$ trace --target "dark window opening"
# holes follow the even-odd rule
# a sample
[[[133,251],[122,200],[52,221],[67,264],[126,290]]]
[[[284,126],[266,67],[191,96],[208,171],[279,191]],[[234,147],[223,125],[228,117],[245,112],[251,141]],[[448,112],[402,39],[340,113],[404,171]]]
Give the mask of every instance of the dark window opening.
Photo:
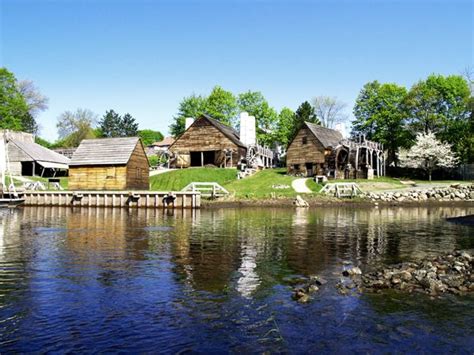
[[[299,164],[294,164],[293,166],[294,170],[299,170]]]
[[[307,137],[305,136],[306,137],[302,137],[302,144],[307,144]]]
[[[195,167],[208,165],[210,164],[215,165],[215,161],[216,153],[215,151],[200,151],[198,152],[190,152],[190,163],[191,167]]]

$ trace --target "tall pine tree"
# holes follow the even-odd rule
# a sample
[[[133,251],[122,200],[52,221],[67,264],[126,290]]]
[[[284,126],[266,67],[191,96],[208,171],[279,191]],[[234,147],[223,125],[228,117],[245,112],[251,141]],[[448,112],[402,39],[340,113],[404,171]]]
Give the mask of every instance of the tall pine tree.
[[[112,110],[107,111],[99,123],[99,127],[104,137],[110,138],[113,137],[117,137],[121,136],[121,131],[122,119],[118,113],[111,109]]]

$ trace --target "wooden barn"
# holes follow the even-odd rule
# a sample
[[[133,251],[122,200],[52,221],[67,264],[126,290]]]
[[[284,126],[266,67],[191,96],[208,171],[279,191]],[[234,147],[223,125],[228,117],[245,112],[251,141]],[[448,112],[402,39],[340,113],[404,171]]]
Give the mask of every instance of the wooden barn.
[[[366,178],[372,178],[375,176],[383,176],[385,173],[385,161],[383,149],[383,145],[379,143],[367,140],[362,136],[356,140],[344,139],[342,135],[339,131],[323,127],[306,121],[288,147],[286,160],[287,168],[289,174],[306,176],[323,175],[329,178],[343,179]]]
[[[326,158],[330,155],[332,150],[336,148],[343,137],[341,133],[335,130],[323,127],[309,122],[305,122],[289,145],[287,151],[286,161],[288,173],[293,174],[299,174],[307,176],[322,175],[326,167]]]
[[[92,139],[83,140],[73,155],[69,165],[69,190],[149,190],[149,163],[142,143],[140,139],[136,137],[128,137],[126,138],[114,138]]]
[[[193,167],[199,167],[209,165],[213,165],[219,167],[236,167],[240,159],[246,156],[247,151],[247,147],[244,143],[240,141],[239,133],[234,129],[204,114],[194,121],[181,136],[176,139],[169,149],[173,156],[172,167],[182,168]]]

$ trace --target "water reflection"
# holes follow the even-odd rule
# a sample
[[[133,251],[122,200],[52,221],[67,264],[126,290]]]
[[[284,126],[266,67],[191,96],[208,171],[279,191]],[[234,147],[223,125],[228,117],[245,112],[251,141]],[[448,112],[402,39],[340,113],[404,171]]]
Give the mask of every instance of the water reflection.
[[[291,274],[317,274],[335,282],[340,276],[342,262],[348,260],[366,270],[381,264],[409,260],[458,248],[474,248],[473,231],[471,227],[447,223],[443,218],[474,213],[474,207],[434,208],[411,207],[368,209],[329,208],[292,210],[276,209],[230,209],[165,212],[161,210],[131,209],[108,209],[28,208],[1,212],[0,221],[0,349],[31,351],[48,346],[51,351],[84,349],[109,350],[115,346],[126,350],[125,341],[141,344],[140,350],[156,350],[157,342],[166,351],[179,351],[187,348],[200,351],[237,350],[242,351],[287,350],[288,342],[299,344],[294,350],[320,349],[309,334],[319,334],[319,345],[324,344],[326,350],[342,350],[334,347],[335,332],[341,344],[352,350],[357,342],[345,341],[361,331],[356,327],[365,322],[368,329],[376,329],[375,324],[393,304],[385,304],[383,298],[342,297],[329,287],[321,291],[319,301],[303,308],[292,303],[284,279]],[[460,319],[461,332],[451,334],[457,339],[469,331],[461,329],[464,320],[473,318],[472,312],[464,312]],[[416,307],[422,300],[411,300],[414,309],[422,309],[436,319],[435,307]],[[403,321],[403,313],[390,321],[397,324]],[[373,345],[376,338],[369,334],[365,341]],[[454,309],[466,309],[466,305],[453,304]],[[318,315],[317,319],[308,318],[309,314]],[[213,344],[211,348],[203,347],[204,343]]]

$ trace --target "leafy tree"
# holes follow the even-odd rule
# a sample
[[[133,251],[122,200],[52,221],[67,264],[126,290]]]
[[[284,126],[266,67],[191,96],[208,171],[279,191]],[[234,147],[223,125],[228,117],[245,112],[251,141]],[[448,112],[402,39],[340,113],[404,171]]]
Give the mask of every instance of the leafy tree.
[[[94,131],[92,127],[95,123],[96,119],[96,114],[87,109],[78,109],[74,112],[68,111],[63,112],[58,118],[57,126],[59,138],[63,141],[62,147],[77,147],[83,139],[95,138]]]
[[[205,112],[215,119],[225,124],[230,125],[234,123],[235,118],[237,114],[238,106],[236,98],[231,92],[225,90],[219,86],[215,86],[212,90],[210,94],[207,98],[205,102]]]
[[[336,124],[344,122],[347,118],[344,111],[347,105],[343,102],[339,101],[336,97],[322,96],[317,96],[313,101],[313,105],[315,110],[315,114],[321,122],[322,126],[330,128],[334,128]]]
[[[293,137],[294,133],[294,127],[296,123],[295,118],[295,113],[291,109],[284,107],[280,112],[278,116],[278,120],[277,127],[275,135],[275,140],[282,144],[286,148],[288,144]]]
[[[459,154],[463,161],[469,160],[464,147],[469,144],[469,139],[471,135],[465,133],[471,133],[469,119],[470,113],[469,108],[470,90],[469,85],[463,77],[458,75],[445,76],[439,75],[430,75],[426,80],[420,81],[411,88],[408,94],[406,102],[411,128],[416,132],[433,132],[440,140],[453,144],[455,151]]]
[[[0,128],[14,130],[18,131],[25,130],[25,120],[31,120],[28,110],[27,102],[19,90],[15,76],[5,68],[0,68]]]
[[[150,145],[155,142],[161,141],[164,138],[161,132],[148,129],[144,129],[146,130],[140,130],[138,131],[138,135],[141,139],[144,145],[146,146]]]
[[[417,136],[415,145],[411,147],[408,151],[402,151],[399,156],[400,162],[402,166],[422,169],[426,171],[430,182],[433,170],[439,167],[446,168],[450,168],[455,167],[458,162],[458,160],[454,153],[452,152],[451,147],[448,143],[443,143],[436,139],[435,135],[430,132],[426,133],[418,133]]]
[[[249,91],[239,95],[237,101],[240,112],[244,111],[255,117],[257,126],[257,139],[261,144],[270,145],[274,142],[274,134],[269,134],[276,129],[278,118],[278,114],[268,103],[261,92],[255,92]]]
[[[121,135],[122,123],[122,119],[118,113],[111,109],[111,110],[106,111],[105,115],[102,118],[99,123],[99,127],[98,127],[101,131],[102,137],[118,137]]]
[[[406,127],[406,113],[403,106],[408,91],[403,87],[390,83],[382,84],[377,81],[366,83],[357,98],[354,109],[355,120],[353,123],[352,135],[364,134],[367,138],[384,144],[384,148],[388,150],[388,156],[387,163],[392,163],[397,164],[397,152],[400,147],[407,147],[410,141],[410,134]]]
[[[206,112],[206,103],[207,99],[203,97],[193,94],[190,96],[186,97],[180,102],[177,115],[173,118],[174,122],[170,126],[170,132],[173,137],[177,137],[183,133],[185,129],[185,122],[186,118],[197,118],[202,114]]]
[[[316,116],[315,109],[308,101],[304,101],[297,109],[295,113],[295,117],[297,122],[302,124],[303,122],[307,122],[314,123],[320,125],[321,123],[318,117]]]
[[[121,121],[120,134],[119,136],[124,137],[133,137],[138,135],[138,124],[134,118],[128,113],[126,113],[123,117]]]
[[[42,138],[38,136],[35,136],[35,143],[39,144],[40,145],[50,149],[51,148],[53,144],[45,139]]]

